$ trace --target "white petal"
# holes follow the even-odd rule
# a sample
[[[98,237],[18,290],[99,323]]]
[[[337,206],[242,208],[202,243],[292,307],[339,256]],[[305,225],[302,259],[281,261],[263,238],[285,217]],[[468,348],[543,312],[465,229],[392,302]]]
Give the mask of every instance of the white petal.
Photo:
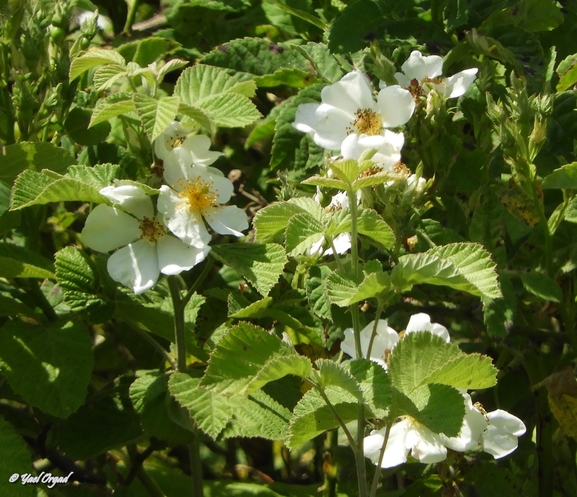
[[[118,209],[116,209],[105,204],[101,204],[94,208],[87,218],[84,228],[81,234],[84,243],[92,249],[101,252],[108,252],[133,242],[141,237],[141,233],[138,220],[132,216]]]
[[[165,162],[170,157],[174,150],[174,140],[185,138],[193,129],[192,127],[186,126],[179,122],[173,121],[163,133],[154,142],[156,156]]]
[[[343,254],[349,251],[351,247],[351,235],[348,233],[342,233],[336,236],[333,240],[333,244],[338,255],[339,254]],[[324,255],[332,255],[332,249],[328,249]]]
[[[120,207],[125,211],[135,216],[139,219],[145,217],[152,218],[154,215],[154,211],[151,198],[140,187],[132,185],[124,185],[116,187],[110,186],[101,189],[99,193],[113,201],[115,205]]]
[[[463,95],[475,80],[478,70],[476,67],[459,72],[445,80],[446,86],[445,94],[449,98],[455,98]]]
[[[240,237],[245,235],[241,232],[248,229],[248,222],[246,214],[243,210],[235,206],[223,206],[221,207],[211,208],[203,215],[208,223],[217,233],[225,235],[229,234]]]
[[[385,130],[383,135],[363,135],[350,134],[343,142],[341,148],[341,154],[346,159],[350,158],[359,159],[363,152],[373,149],[377,149],[377,153],[372,158],[376,166],[384,170],[390,170],[401,158],[400,152],[404,144],[404,137],[403,133],[396,133],[389,130]]]
[[[177,190],[181,189],[179,181],[186,179],[192,176],[192,159],[189,152],[179,147],[173,151],[173,153],[164,161],[163,168],[164,168],[163,175],[164,179],[168,185]]]
[[[295,117],[295,120],[292,124],[296,129],[302,132],[307,133],[314,133],[315,130],[318,124],[318,118],[316,111],[320,104],[314,103],[305,103],[298,106]]]
[[[168,228],[179,238],[187,244],[200,248],[204,248],[210,242],[211,237],[206,228],[200,214],[189,210],[186,201],[178,196],[176,192],[165,185],[160,187],[160,193],[157,204],[159,212],[164,215],[164,221]]]
[[[196,165],[202,165],[207,166],[213,163],[223,154],[220,152],[214,151],[210,151],[211,142],[210,138],[204,135],[195,135],[187,138],[182,145],[182,148],[187,150],[190,154],[192,163]]]
[[[435,323],[431,323],[430,316],[425,313],[419,313],[411,316],[405,332],[407,334],[415,332],[428,331],[444,339],[448,344],[450,341],[450,337],[447,329],[442,325]]]
[[[406,446],[406,441],[407,435],[412,426],[411,422],[407,419],[404,419],[392,426],[387,443],[381,464],[381,468],[391,468],[397,466],[406,462],[409,450]],[[377,464],[384,441],[386,428],[377,431],[373,431],[369,436],[364,438],[364,455],[370,459],[375,464]]]
[[[232,182],[227,178],[223,176],[217,176],[212,174],[208,174],[202,177],[208,182],[212,184],[211,189],[217,196],[217,202],[221,204],[228,202],[231,197],[234,190],[234,186]]]
[[[388,326],[386,320],[379,320],[377,324],[376,333],[371,349],[370,360],[375,362],[386,368],[384,359],[386,350],[392,350],[399,340],[397,332]],[[354,340],[354,333],[352,329],[347,329],[344,331],[345,339],[341,344],[341,350],[350,355],[353,359],[357,359],[356,350]],[[366,358],[375,322],[373,321],[360,331],[361,349],[364,358]]]
[[[317,122],[313,138],[316,144],[328,150],[339,150],[343,141],[347,136],[347,129],[355,120],[355,116],[341,109],[331,106],[322,103],[316,110],[317,118]]]
[[[406,75],[402,73],[395,73],[394,76],[398,83],[401,87],[406,88],[410,86],[411,82],[411,78],[410,78]],[[387,86],[386,84],[382,86],[379,88],[382,89]]]
[[[210,251],[211,247],[207,246],[201,248],[197,248],[186,244],[177,238],[170,236],[165,236],[157,242],[158,265],[161,273],[168,275],[178,274],[183,271],[189,270],[196,265],[204,260]]]
[[[107,268],[110,275],[114,280],[128,287],[132,288],[135,294],[139,294],[151,288],[157,281],[160,273],[159,270],[156,247],[147,241],[140,240],[117,251],[108,259]]]
[[[524,423],[517,417],[503,410],[497,410],[486,414],[489,421],[488,427],[483,437],[483,450],[491,454],[497,459],[504,457],[514,451],[518,445],[518,437],[523,435],[527,431]]]
[[[440,436],[422,425],[417,426],[415,424],[412,429],[407,433],[406,446],[411,448],[411,455],[417,460],[423,463],[429,464],[439,462],[445,460],[447,456],[447,449],[442,443]]]
[[[470,395],[464,393],[465,405],[465,415],[459,435],[456,437],[448,437],[442,434],[440,435],[442,442],[448,448],[458,452],[467,452],[475,449],[480,445],[482,436],[486,429],[488,424],[482,413],[473,406]]]
[[[415,102],[413,97],[410,92],[397,85],[393,85],[385,88],[378,93],[378,111],[382,118],[382,123],[383,127],[394,127],[405,124],[411,117],[415,108]]]
[[[321,96],[323,104],[327,104],[345,111],[350,114],[354,114],[358,109],[373,109],[375,105],[371,89],[365,76],[360,71],[356,70],[347,74],[338,82],[324,88],[321,92]]]
[[[410,79],[417,79],[420,83],[425,77],[432,78],[442,75],[443,61],[441,57],[436,55],[428,56],[423,56],[420,52],[415,50],[411,53],[409,58],[401,67],[405,75]]]

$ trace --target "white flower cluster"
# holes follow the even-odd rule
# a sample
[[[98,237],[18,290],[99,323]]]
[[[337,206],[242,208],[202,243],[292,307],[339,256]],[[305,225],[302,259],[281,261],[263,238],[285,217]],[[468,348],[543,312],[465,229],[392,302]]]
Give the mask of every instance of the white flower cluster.
[[[389,129],[407,124],[415,109],[415,100],[433,91],[447,98],[454,98],[463,95],[476,78],[477,68],[467,69],[448,78],[441,78],[443,61],[440,56],[423,56],[419,51],[413,51],[408,59],[402,66],[403,73],[395,73],[398,85],[387,86],[381,81],[377,99],[373,99],[373,92],[365,76],[358,70],[348,73],[339,81],[321,90],[321,103],[308,103],[299,105],[293,125],[297,130],[310,134],[317,145],[328,150],[337,151],[339,156],[345,159],[359,159],[366,150],[377,150],[372,159],[375,163],[375,171],[396,172],[396,165],[400,166],[401,152],[405,140],[402,132],[394,132]],[[422,193],[426,183],[424,179],[407,173],[408,168],[401,166],[399,177],[406,182],[406,195],[417,195]],[[384,186],[389,186],[395,182],[389,182]]]
[[[414,459],[423,463],[437,463],[447,458],[447,448],[459,452],[468,452],[479,448],[499,459],[513,452],[518,447],[518,437],[525,433],[526,427],[522,421],[508,412],[499,409],[491,412],[486,412],[479,406],[473,405],[470,395],[462,390],[465,409],[465,415],[459,435],[455,437],[448,437],[443,434],[436,434],[409,416],[403,416],[392,426],[381,463],[381,468],[391,468],[406,462],[409,452]],[[386,369],[389,355],[401,339],[396,331],[387,325],[387,320],[378,320],[373,338],[374,320],[361,331],[361,349],[364,357],[376,362]],[[420,313],[411,316],[404,334],[427,331],[440,337],[448,343],[450,339],[448,331],[444,326],[432,322],[427,314]],[[364,455],[374,463],[378,464],[386,434],[386,428],[374,431],[364,439]],[[345,339],[341,344],[341,349],[347,354],[356,359],[353,330],[348,328],[345,332]]]
[[[135,294],[140,294],[155,285],[161,274],[174,275],[190,269],[205,259],[210,250],[209,244],[211,237],[205,222],[217,233],[242,236],[242,232],[249,227],[245,212],[236,206],[225,206],[233,193],[233,185],[219,170],[209,166],[222,154],[210,150],[210,139],[202,135],[190,135],[190,130],[178,122],[173,122],[155,142],[155,154],[163,161],[165,185],[161,186],[155,210],[152,198],[141,187],[134,185],[108,186],[99,191],[111,201],[112,205],[100,204],[89,215],[82,233],[83,242],[94,250],[101,252],[115,251],[108,260],[107,267],[110,276],[116,281],[131,288]]]

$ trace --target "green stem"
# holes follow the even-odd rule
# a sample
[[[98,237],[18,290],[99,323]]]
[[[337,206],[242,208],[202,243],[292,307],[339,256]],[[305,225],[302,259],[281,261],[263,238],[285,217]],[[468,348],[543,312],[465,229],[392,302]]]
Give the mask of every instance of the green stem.
[[[191,298],[196,291],[203,282],[209,273],[212,268],[214,264],[214,260],[211,256],[209,260],[205,260],[203,268],[201,273],[195,281],[191,286],[182,300],[184,306],[186,307]]]
[[[186,358],[185,324],[184,311],[187,303],[181,297],[179,285],[179,280],[177,276],[168,276],[168,283],[173,304],[175,333],[175,340],[177,352],[177,360],[176,365],[178,371],[184,371],[187,365]],[[200,456],[199,431],[195,428],[193,431],[194,437],[189,447],[190,468],[192,481],[192,497],[204,497],[203,487],[202,464]]]
[[[53,322],[58,320],[58,316],[46,297],[36,282],[32,280],[28,283],[25,284],[25,293],[32,297],[37,306],[41,309],[44,315],[49,321]]]
[[[147,342],[168,362],[169,362],[173,369],[177,371],[177,363],[167,350],[166,350],[152,337],[145,331],[138,326],[134,326],[133,329]]]
[[[552,251],[552,237],[547,218],[546,218],[543,210],[543,206],[540,200],[536,189],[533,183],[530,185],[533,203],[538,213],[544,236],[545,265],[548,276],[553,277]]]
[[[333,466],[335,465],[335,454],[338,447],[338,430],[332,430],[327,433],[328,453],[328,465]],[[336,488],[336,478],[331,474],[326,471],[324,472],[323,497],[337,497]]]
[[[136,15],[137,10],[140,4],[140,0],[132,0],[132,2],[127,2],[129,5],[129,9],[126,20],[123,30],[124,33],[132,33],[132,26],[134,22]]]
[[[182,371],[186,370],[186,348],[184,311],[185,307],[181,298],[178,279],[174,276],[168,276],[168,283],[173,304],[174,316],[175,341],[177,352],[177,370]]]

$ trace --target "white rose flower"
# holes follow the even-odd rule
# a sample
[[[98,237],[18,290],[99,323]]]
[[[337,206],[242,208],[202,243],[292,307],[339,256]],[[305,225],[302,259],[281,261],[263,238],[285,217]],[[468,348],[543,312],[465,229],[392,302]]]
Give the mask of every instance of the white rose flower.
[[[418,313],[411,316],[408,323],[405,331],[405,335],[416,332],[428,331],[440,337],[448,343],[450,342],[450,337],[447,329],[442,325],[435,323],[431,323],[431,319],[429,315],[425,313]]]
[[[213,163],[223,154],[219,152],[209,150],[211,143],[210,138],[204,135],[191,135],[192,127],[188,127],[174,120],[169,126],[155,141],[154,146],[156,156],[163,161],[165,167],[197,165],[207,166]]]
[[[372,91],[364,75],[359,71],[354,71],[344,76],[340,81],[324,88],[321,92],[322,104],[311,103],[303,104],[298,106],[293,126],[300,131],[311,134],[316,144],[326,149],[333,150],[340,150],[343,142],[348,135],[352,134],[373,136],[382,135],[385,128],[394,127],[404,124],[409,120],[415,108],[415,104],[411,94],[407,91],[396,85],[384,88],[379,93],[376,102],[373,97]]]
[[[409,88],[414,92],[418,94],[420,89],[423,93],[428,93],[430,89],[434,89],[440,94],[448,98],[455,98],[464,94],[476,78],[477,68],[466,69],[448,78],[441,78],[443,67],[443,59],[439,56],[434,55],[430,56],[423,56],[420,52],[415,50],[410,55],[408,60],[401,66],[403,73],[395,73],[395,78],[402,87]]]
[[[160,187],[160,193],[158,201],[158,209],[164,216],[164,221],[170,230],[179,238],[186,243],[199,248],[204,246],[210,242],[211,237],[205,225],[205,220],[217,234],[243,236],[242,231],[248,229],[248,223],[245,211],[235,206],[228,206],[220,205],[228,202],[233,192],[233,184],[216,169],[202,166],[178,166],[165,168],[164,178],[172,187],[164,185]]]
[[[154,286],[161,274],[173,275],[192,268],[203,260],[210,251],[210,247],[191,247],[169,234],[160,216],[155,215],[152,200],[140,187],[129,185],[115,187],[110,186],[101,189],[100,193],[114,202],[114,207],[104,204],[99,205],[89,214],[82,232],[82,239],[87,246],[99,252],[107,252],[118,249],[108,260],[107,268],[112,279],[131,288],[135,294],[140,294]]]

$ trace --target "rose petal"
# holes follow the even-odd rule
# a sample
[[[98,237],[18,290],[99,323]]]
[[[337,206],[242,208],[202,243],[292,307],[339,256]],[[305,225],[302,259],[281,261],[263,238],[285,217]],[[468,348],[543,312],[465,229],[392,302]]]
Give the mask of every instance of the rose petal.
[[[355,70],[347,74],[338,82],[324,88],[321,92],[322,103],[341,109],[350,114],[354,115],[357,110],[362,109],[373,109],[375,105],[371,89],[365,76],[359,71]]]
[[[146,217],[151,218],[155,215],[151,199],[140,187],[132,185],[123,185],[118,187],[110,186],[101,189],[99,193],[113,201],[116,206],[120,207],[125,211],[135,216],[139,219]]]
[[[434,55],[430,56],[424,56],[418,51],[416,50],[411,52],[410,56],[401,67],[403,72],[410,80],[417,79],[420,83],[426,78],[434,78],[442,74],[443,63],[443,59],[439,56]]]
[[[83,242],[92,249],[101,252],[107,252],[124,246],[141,238],[141,233],[138,220],[132,216],[120,210],[104,204],[100,204],[94,208],[87,218],[84,228],[81,234]]]
[[[204,260],[210,251],[211,247],[207,246],[201,248],[193,247],[172,236],[165,236],[157,242],[158,265],[161,273],[168,275],[173,275],[178,274],[183,271],[189,270],[196,265]]]
[[[415,108],[415,102],[411,93],[397,85],[393,85],[385,88],[380,91],[378,95],[377,107],[382,119],[382,123],[383,127],[394,127],[405,124],[411,117]]]
[[[140,294],[149,289],[156,283],[160,274],[158,264],[157,254],[155,246],[149,242],[144,240],[140,240],[123,248],[112,254],[107,263],[107,269],[112,279],[128,287],[132,288],[135,294]]]
[[[245,235],[241,232],[248,229],[248,222],[246,214],[243,210],[235,206],[221,206],[223,207],[210,208],[204,215],[207,222],[217,233],[225,235],[229,234],[240,237]]]

